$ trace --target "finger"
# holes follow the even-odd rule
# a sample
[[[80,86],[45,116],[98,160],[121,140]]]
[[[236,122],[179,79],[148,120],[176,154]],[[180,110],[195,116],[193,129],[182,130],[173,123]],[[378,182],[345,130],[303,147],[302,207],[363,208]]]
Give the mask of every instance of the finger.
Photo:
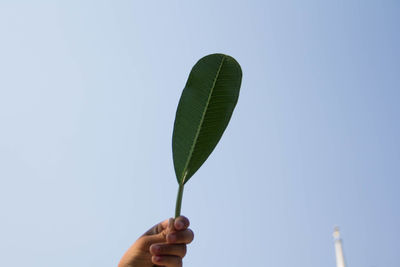
[[[151,245],[150,249],[150,253],[153,255],[158,255],[175,256],[184,257],[186,254],[186,244],[172,244],[158,243],[160,244],[155,244]]]
[[[187,220],[189,219],[183,216],[180,216],[176,218],[174,224],[176,230],[184,230],[188,228],[190,224],[189,220]]]
[[[185,229],[187,230],[175,232],[167,234],[166,239],[168,243],[175,243],[179,244],[180,243],[189,244],[194,238],[194,234],[192,230],[190,229]]]
[[[175,256],[152,256],[152,262],[155,264],[164,266],[169,267],[182,267],[182,258]]]
[[[153,235],[161,233],[164,230],[168,228],[171,218],[169,219],[167,219],[157,224],[148,230],[144,235]]]
[[[137,242],[138,242],[147,252],[151,244],[158,243],[162,243],[166,241],[167,229],[171,224],[171,220],[172,218],[165,220],[154,226],[139,238]]]

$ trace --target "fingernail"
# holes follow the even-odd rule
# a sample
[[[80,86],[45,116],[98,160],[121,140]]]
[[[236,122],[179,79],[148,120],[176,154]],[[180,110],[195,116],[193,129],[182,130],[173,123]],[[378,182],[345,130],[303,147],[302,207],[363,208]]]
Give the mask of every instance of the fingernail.
[[[169,234],[167,237],[168,242],[170,242],[171,243],[176,241],[176,235],[174,234]]]
[[[153,244],[152,249],[155,253],[159,253],[160,251],[160,246],[154,245]]]
[[[160,262],[161,261],[161,257],[159,256],[154,256],[154,259],[156,262]]]
[[[177,221],[176,224],[177,229],[183,229],[184,227],[184,226],[183,222],[179,221]]]

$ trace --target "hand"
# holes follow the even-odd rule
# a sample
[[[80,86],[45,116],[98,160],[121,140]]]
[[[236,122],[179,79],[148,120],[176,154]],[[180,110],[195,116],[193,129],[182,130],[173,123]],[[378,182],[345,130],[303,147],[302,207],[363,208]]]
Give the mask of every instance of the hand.
[[[189,225],[189,221],[185,216],[181,216],[175,219],[170,218],[154,226],[139,238],[127,251],[121,259],[118,267],[152,267],[155,265],[159,265],[169,267],[182,267],[182,259],[186,253],[186,244],[189,244],[193,240],[194,236],[192,230],[188,229]]]

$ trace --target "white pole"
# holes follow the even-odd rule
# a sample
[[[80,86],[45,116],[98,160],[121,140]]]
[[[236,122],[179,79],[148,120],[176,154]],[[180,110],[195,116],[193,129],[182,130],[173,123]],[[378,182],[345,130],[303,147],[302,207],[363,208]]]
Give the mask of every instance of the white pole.
[[[334,239],[334,243],[336,256],[336,266],[339,267],[346,267],[344,257],[342,245],[342,241],[340,237],[339,227],[335,227],[333,234]]]

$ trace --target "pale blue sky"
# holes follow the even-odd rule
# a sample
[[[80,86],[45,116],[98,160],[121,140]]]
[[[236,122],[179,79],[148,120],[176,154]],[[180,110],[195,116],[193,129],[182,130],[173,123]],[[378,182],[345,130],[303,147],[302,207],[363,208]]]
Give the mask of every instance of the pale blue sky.
[[[244,73],[240,98],[230,124],[216,150],[186,186],[181,212],[190,218],[196,236],[184,261],[186,266],[196,267],[213,266],[335,267],[334,248],[331,234],[335,225],[341,227],[348,267],[399,267],[400,211],[400,128],[399,124],[400,106],[400,5],[398,1],[99,1],[0,1],[0,266],[60,267],[83,266],[115,266],[124,252],[137,237],[155,223],[173,215],[177,186],[172,162],[171,139],[176,106],[190,69],[198,59],[210,53],[221,52],[235,57],[241,65]]]

